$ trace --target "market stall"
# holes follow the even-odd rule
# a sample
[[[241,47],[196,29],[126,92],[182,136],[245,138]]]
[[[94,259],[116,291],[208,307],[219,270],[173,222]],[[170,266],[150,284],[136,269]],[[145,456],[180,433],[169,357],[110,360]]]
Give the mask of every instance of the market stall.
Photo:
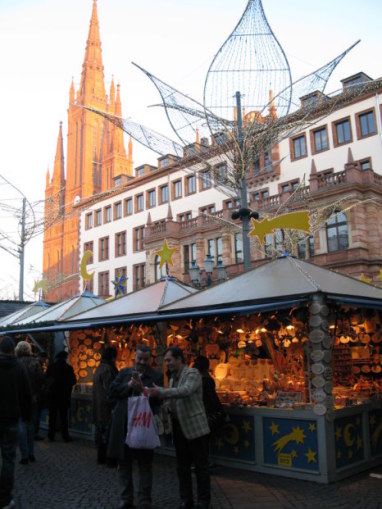
[[[221,400],[225,405],[232,421],[213,439],[212,450],[215,463],[322,482],[332,482],[382,462],[382,409],[381,405],[382,339],[382,289],[286,255],[216,286],[198,292],[190,287],[169,279],[97,307],[48,329],[65,331],[69,338],[70,361],[76,370],[79,380],[73,400],[72,429],[89,434],[91,429],[91,383],[103,346],[107,344],[118,347],[118,368],[133,364],[136,344],[144,342],[153,348],[155,366],[162,367],[161,357],[165,347],[174,344],[183,348],[189,363],[200,353],[208,357]],[[171,445],[164,438],[162,452],[172,452]]]
[[[157,313],[159,307],[195,293],[195,289],[175,281],[171,277],[155,284],[148,286],[133,293],[114,299],[92,309],[71,317],[66,322],[75,324],[74,330],[70,331],[68,340],[69,362],[73,367],[77,380],[72,399],[71,418],[70,428],[74,431],[87,434],[92,433],[92,408],[91,404],[92,394],[93,375],[100,362],[102,349],[106,346],[115,346],[118,353],[116,364],[118,369],[132,365],[134,361],[135,349],[137,344],[147,344],[153,351],[153,365],[157,367],[156,357],[163,352],[165,345],[161,339],[166,337],[163,331],[164,325],[151,320],[146,322],[147,315]],[[135,317],[130,323],[125,323],[128,316]]]
[[[180,344],[190,359],[199,353],[208,355],[220,398],[230,412],[231,422],[213,442],[214,461],[248,468],[258,471],[325,482],[331,482],[382,462],[382,355],[380,351],[382,344],[382,290],[351,278],[290,257],[285,257],[273,261],[213,288],[161,308],[160,315],[181,332],[177,337],[167,337],[168,344]]]

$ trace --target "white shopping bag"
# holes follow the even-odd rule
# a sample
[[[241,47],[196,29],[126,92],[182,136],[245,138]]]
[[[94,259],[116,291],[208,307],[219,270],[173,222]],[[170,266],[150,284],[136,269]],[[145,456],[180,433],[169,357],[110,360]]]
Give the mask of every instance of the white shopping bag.
[[[144,396],[128,397],[128,422],[126,439],[126,443],[130,448],[137,449],[153,449],[160,446],[160,441],[155,419],[149,404],[148,397]]]

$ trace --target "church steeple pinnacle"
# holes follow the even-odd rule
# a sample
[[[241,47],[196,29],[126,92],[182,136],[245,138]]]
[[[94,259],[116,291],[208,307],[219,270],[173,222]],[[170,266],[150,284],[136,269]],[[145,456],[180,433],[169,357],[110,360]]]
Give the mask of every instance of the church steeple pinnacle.
[[[84,60],[82,70],[80,90],[80,94],[83,101],[88,95],[104,100],[106,94],[104,82],[102,55],[97,8],[97,1],[94,0],[88,35]]]
[[[58,185],[59,187],[63,187],[65,178],[64,175],[64,150],[63,145],[62,124],[61,120],[59,127],[59,132],[57,142],[55,159],[53,172],[53,176],[52,180],[54,185]]]
[[[110,87],[110,93],[109,108],[109,112],[112,114],[116,113],[115,112],[115,93],[114,76],[112,76],[112,79]]]
[[[117,86],[117,90],[115,108],[115,115],[119,116],[120,118],[122,115],[122,109],[120,93],[120,85],[118,82]]]
[[[73,104],[75,101],[75,96],[74,81],[72,76],[71,87],[70,85],[69,101],[69,105]]]

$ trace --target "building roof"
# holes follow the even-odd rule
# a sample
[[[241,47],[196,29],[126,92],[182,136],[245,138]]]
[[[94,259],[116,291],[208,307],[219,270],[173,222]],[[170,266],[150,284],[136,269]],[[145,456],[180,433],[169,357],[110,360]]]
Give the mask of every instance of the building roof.
[[[21,325],[43,323],[64,320],[102,304],[106,301],[86,291],[80,295],[70,298],[47,309],[42,310],[40,313],[24,318],[13,323],[13,325]]]
[[[160,311],[164,312],[197,309],[219,308],[243,306],[251,304],[282,300],[307,298],[314,294],[323,293],[334,299],[349,302],[353,299],[359,303],[365,299],[371,303],[372,298],[382,303],[382,289],[373,286],[353,278],[295,258],[290,256],[284,256],[276,259],[229,280],[217,286],[211,287],[204,291],[161,307]]]
[[[64,320],[52,326],[38,327],[32,330],[40,331],[74,330],[84,328],[100,327],[119,323],[146,322],[209,315],[229,314],[261,312],[297,306],[307,302],[315,295],[321,294],[327,299],[335,304],[357,307],[382,308],[382,289],[376,287],[353,278],[289,256],[284,256],[264,264],[216,286],[200,291],[170,279],[162,281]],[[10,332],[28,332],[27,326]]]
[[[18,310],[4,317],[0,321],[0,327],[4,327],[18,323],[22,320],[32,316],[50,307],[50,305],[41,301],[38,301],[24,307],[20,310]]]
[[[184,297],[187,297],[197,292],[196,289],[171,279],[167,279],[148,286],[119,298],[110,301],[96,308],[67,319],[68,321],[87,320],[95,318],[99,319],[103,318],[156,312],[159,308]]]

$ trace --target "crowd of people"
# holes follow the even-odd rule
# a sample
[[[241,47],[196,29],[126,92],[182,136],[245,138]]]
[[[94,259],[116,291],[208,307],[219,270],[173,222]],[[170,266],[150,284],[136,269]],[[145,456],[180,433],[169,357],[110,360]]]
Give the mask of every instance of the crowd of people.
[[[168,387],[164,387],[164,373],[151,367],[152,351],[145,345],[137,345],[134,366],[117,370],[115,365],[117,350],[112,347],[105,348],[93,379],[93,415],[98,463],[117,468],[120,487],[120,509],[151,509],[153,476],[154,448],[136,447],[126,440],[127,429],[131,422],[144,424],[138,431],[148,428],[150,417],[140,415],[132,419],[130,403],[148,398],[150,415],[155,423],[162,423],[162,428],[171,432],[176,455],[179,490],[179,509],[210,509],[211,499],[209,453],[211,434],[217,425],[217,417],[225,419],[225,412],[216,394],[214,382],[208,371],[208,358],[200,356],[196,359],[193,367],[188,367],[185,363],[183,350],[173,345],[164,352],[164,363],[167,369]],[[19,444],[22,466],[35,461],[34,440],[38,433],[42,408],[49,408],[48,440],[54,442],[58,414],[62,439],[66,442],[71,441],[68,428],[68,413],[73,386],[76,382],[74,371],[67,361],[68,353],[64,350],[58,353],[52,363],[44,370],[43,356],[34,356],[29,342],[21,341],[15,346],[12,337],[4,336],[0,341],[0,438],[2,465],[0,479],[0,508],[5,509],[16,507],[12,496],[17,444]],[[192,474],[195,469],[197,498],[194,502]],[[137,486],[133,485],[133,469],[137,463]]]

